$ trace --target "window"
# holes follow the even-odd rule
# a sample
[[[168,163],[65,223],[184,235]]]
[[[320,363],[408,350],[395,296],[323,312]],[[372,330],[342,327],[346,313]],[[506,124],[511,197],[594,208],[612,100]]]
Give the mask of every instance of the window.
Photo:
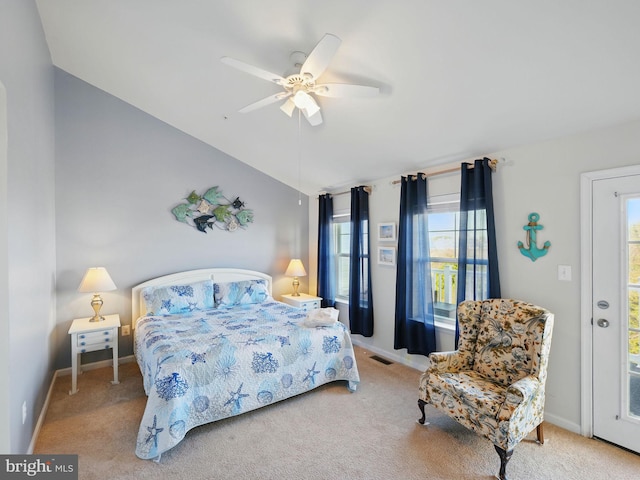
[[[458,267],[460,227],[459,193],[430,196],[428,202],[427,219],[430,251],[428,257],[423,259],[424,262],[430,262],[432,279],[434,312],[438,320],[447,324],[454,325],[457,305]],[[334,241],[336,300],[349,301],[349,265],[351,236],[350,213],[344,210],[334,214],[333,221],[333,237]],[[474,276],[472,268],[468,268],[467,282],[474,282],[477,298],[485,298],[482,294],[486,287],[481,277],[486,276],[487,262],[486,254],[481,258],[474,258],[475,245],[468,245],[468,253],[469,264],[475,265],[476,275]],[[470,212],[468,216],[469,229],[473,228],[474,221],[481,222],[483,229],[486,233],[486,219],[483,213],[474,215]],[[486,234],[480,236],[480,241],[486,245]]]
[[[489,248],[486,210],[468,211],[467,229],[468,233],[467,238],[466,286],[465,290],[468,300],[477,299],[479,300],[488,298],[489,287],[488,276],[489,267],[488,256],[488,248]]]
[[[348,301],[349,295],[349,270],[350,248],[351,237],[350,232],[350,213],[342,213],[334,214],[333,236],[334,240],[335,266],[334,270],[336,277],[335,285],[336,299],[346,301]]]
[[[455,320],[457,299],[457,279],[460,213],[459,212],[459,194],[450,194],[429,198],[427,220],[430,252],[429,257],[425,260],[431,262],[431,269],[434,309],[435,315],[440,319],[452,324]]]
[[[455,314],[457,302],[459,242],[460,232],[460,219],[459,202],[457,198],[445,198],[429,204],[428,217],[428,223],[430,246],[430,256],[433,288],[434,292],[434,311],[437,316],[447,317],[455,320]],[[488,269],[488,240],[486,214],[485,209],[468,213],[467,229],[472,232],[478,222],[477,236],[469,236],[467,247],[467,285],[466,292],[475,292],[475,298],[480,299],[487,298],[488,284],[486,280]]]
[[[336,300],[349,301],[349,280],[351,236],[351,221],[349,212],[334,213],[333,222],[333,231],[335,264],[335,282],[336,288]],[[367,236],[368,238],[368,225],[366,225],[364,235],[366,244],[368,245]],[[369,258],[369,251],[364,257]],[[365,289],[364,293],[366,296],[367,292]]]
[[[627,254],[625,261],[625,276],[627,280],[627,308],[628,316],[626,333],[628,345],[628,394],[629,414],[636,418],[640,418],[640,399],[634,400],[631,393],[640,383],[640,315],[639,311],[640,283],[640,197],[626,199],[626,231]]]

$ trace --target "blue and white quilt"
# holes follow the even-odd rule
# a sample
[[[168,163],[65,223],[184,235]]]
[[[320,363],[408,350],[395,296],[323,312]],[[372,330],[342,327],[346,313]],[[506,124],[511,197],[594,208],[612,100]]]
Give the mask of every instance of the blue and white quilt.
[[[188,431],[197,426],[253,410],[313,389],[323,384],[339,380],[347,380],[349,390],[355,391],[360,379],[349,332],[341,322],[332,325],[310,328],[303,326],[307,312],[270,299],[262,303],[213,308],[189,313],[147,316],[141,318],[136,325],[135,352],[144,380],[144,388],[148,398],[137,439],[136,456],[145,459],[156,458],[180,442]]]

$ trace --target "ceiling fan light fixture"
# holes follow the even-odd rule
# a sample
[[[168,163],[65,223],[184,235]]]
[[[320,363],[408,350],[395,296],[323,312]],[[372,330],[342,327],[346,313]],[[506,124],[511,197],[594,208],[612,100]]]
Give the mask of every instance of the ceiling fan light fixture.
[[[312,115],[308,114],[307,110],[302,110],[303,114],[304,113],[305,117],[311,126],[315,126],[320,125],[323,121],[322,116],[320,110],[319,110]]]
[[[293,111],[295,110],[296,106],[292,98],[288,98],[286,102],[283,103],[280,107],[281,110],[290,117],[292,117]]]
[[[310,100],[311,98],[308,93],[302,90],[298,90],[293,96],[293,101],[296,107],[300,109],[306,109],[310,104]]]
[[[297,108],[306,111],[308,116],[312,116],[320,110],[319,106],[312,96],[308,93],[302,90],[298,90],[293,97],[293,102]]]
[[[307,112],[307,117],[310,117],[314,115],[321,110],[319,106],[311,96],[308,96],[310,100],[309,104],[303,109]]]

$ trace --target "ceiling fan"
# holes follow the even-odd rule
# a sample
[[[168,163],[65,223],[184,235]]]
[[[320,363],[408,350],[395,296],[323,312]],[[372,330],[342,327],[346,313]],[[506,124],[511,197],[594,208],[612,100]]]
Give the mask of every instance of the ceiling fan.
[[[222,57],[221,61],[226,64],[250,74],[274,83],[282,87],[284,91],[272,95],[244,107],[239,112],[246,113],[282,100],[287,99],[279,108],[291,117],[296,107],[301,111],[312,126],[320,125],[323,121],[320,108],[313,95],[328,97],[371,97],[379,94],[379,87],[334,83],[316,84],[318,79],[325,71],[340,45],[341,41],[338,37],[332,34],[325,34],[308,56],[301,52],[293,52],[291,57],[299,71],[285,76],[278,75],[230,57]]]

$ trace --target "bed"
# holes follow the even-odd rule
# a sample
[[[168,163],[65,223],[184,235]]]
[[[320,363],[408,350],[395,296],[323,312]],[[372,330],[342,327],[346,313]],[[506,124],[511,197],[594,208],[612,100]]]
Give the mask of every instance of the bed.
[[[148,398],[137,436],[136,455],[143,459],[160,459],[161,454],[178,444],[191,428],[260,408],[308,391],[330,382],[345,381],[349,390],[355,391],[359,382],[359,375],[349,331],[338,321],[317,326],[308,326],[307,312],[274,300],[272,296],[272,279],[269,275],[251,270],[213,268],[177,273],[155,278],[132,288],[132,323],[134,334],[134,352],[143,377],[144,390]]]

